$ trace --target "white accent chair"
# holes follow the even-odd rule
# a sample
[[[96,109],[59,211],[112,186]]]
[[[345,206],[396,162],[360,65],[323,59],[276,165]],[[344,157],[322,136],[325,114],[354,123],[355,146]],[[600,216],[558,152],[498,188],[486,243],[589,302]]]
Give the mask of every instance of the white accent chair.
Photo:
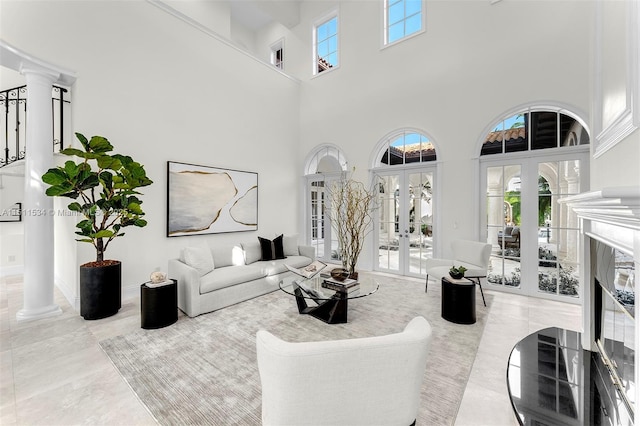
[[[410,321],[402,332],[381,336],[340,340],[296,343],[286,342],[264,330],[258,331],[256,338],[258,365],[262,389],[262,425],[294,426],[313,425],[389,425],[407,426],[415,423],[419,406],[421,388],[425,373],[428,347],[432,332],[431,326],[424,317],[418,316]]]
[[[492,244],[469,240],[454,240],[452,243],[452,249],[453,259],[427,259],[425,263],[426,271],[425,292],[428,292],[428,286],[429,276],[439,282],[444,277],[449,275],[449,269],[453,266],[463,266],[468,269],[465,272],[465,278],[469,279],[479,285],[484,305],[486,305],[481,282],[481,278],[486,278],[489,265],[490,257],[492,248]]]

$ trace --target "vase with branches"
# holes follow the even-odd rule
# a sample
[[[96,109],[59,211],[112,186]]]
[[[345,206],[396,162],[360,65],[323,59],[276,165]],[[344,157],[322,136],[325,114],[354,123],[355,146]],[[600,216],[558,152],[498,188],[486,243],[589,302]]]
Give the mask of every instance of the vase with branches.
[[[351,277],[356,276],[356,266],[364,244],[365,237],[372,231],[373,213],[377,200],[377,193],[372,189],[367,189],[363,183],[354,179],[350,175],[344,174],[340,180],[333,183],[328,187],[329,211],[332,227],[336,232],[339,245],[338,250],[343,268],[349,271]]]

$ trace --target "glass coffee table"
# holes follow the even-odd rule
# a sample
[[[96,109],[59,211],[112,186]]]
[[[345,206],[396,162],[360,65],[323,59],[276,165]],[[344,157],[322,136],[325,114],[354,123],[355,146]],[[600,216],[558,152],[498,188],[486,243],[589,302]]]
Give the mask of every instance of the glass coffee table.
[[[308,314],[329,324],[334,324],[347,323],[348,301],[352,299],[360,298],[368,296],[376,292],[379,287],[379,283],[371,277],[359,278],[359,284],[350,292],[332,290],[323,286],[325,278],[319,275],[307,279],[297,275],[291,274],[280,281],[279,288],[286,293],[295,296],[298,308],[299,314]],[[314,302],[309,305],[309,301]]]

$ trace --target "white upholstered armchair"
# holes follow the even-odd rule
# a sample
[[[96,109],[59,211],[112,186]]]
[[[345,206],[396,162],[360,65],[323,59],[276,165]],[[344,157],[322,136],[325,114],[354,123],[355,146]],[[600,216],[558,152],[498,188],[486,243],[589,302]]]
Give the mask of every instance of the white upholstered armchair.
[[[410,321],[402,332],[381,336],[340,340],[297,343],[286,342],[264,330],[257,332],[257,358],[262,390],[262,425],[294,426],[311,425],[398,425],[407,426],[415,422],[420,400],[420,392],[425,373],[428,345],[432,332],[431,327],[425,318],[419,316]]]
[[[481,278],[486,278],[489,265],[492,246],[488,243],[469,240],[454,240],[452,243],[452,259],[427,259],[425,263],[426,270],[425,293],[428,289],[428,282],[430,277],[440,281],[443,277],[448,276],[449,270],[452,266],[463,266],[467,269],[464,276],[479,285],[484,305],[486,305],[481,282]]]

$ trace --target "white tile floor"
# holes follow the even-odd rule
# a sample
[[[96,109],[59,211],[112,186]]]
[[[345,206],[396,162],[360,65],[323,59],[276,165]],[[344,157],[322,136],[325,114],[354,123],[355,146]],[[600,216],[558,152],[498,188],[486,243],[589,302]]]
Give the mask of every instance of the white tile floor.
[[[64,297],[56,290],[56,301],[62,308],[63,314],[57,317],[24,323],[16,323],[16,313],[22,306],[22,277],[0,278],[0,425],[65,425],[76,424],[99,425],[154,425],[155,421],[121,377],[99,346],[98,341],[137,329],[140,325],[139,305],[137,300],[123,302],[122,308],[116,316],[96,321],[84,321],[69,305]],[[552,325],[580,331],[581,323],[579,306],[491,291],[494,297],[486,326],[455,424],[456,426],[477,425],[517,425],[506,391],[506,365],[511,348],[523,337],[536,330]]]

